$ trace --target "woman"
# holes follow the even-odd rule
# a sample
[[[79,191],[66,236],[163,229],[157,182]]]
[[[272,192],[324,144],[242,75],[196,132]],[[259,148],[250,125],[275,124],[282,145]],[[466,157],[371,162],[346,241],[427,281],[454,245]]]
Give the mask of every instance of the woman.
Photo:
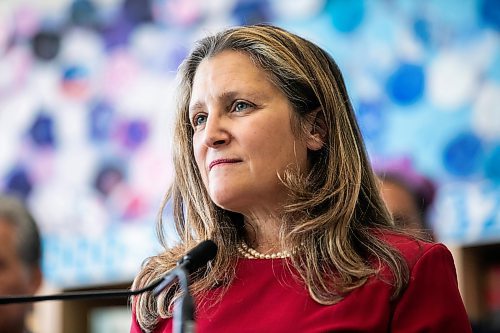
[[[175,178],[168,197],[173,202],[175,223],[180,239],[179,244],[150,259],[134,281],[134,288],[145,286],[165,274],[185,252],[204,239],[212,239],[218,246],[217,258],[205,269],[197,271],[191,278],[191,289],[196,301],[196,323],[198,332],[389,332],[471,332],[458,290],[452,257],[444,245],[430,244],[407,236],[394,226],[378,191],[340,71],[329,55],[312,43],[277,27],[260,25],[230,29],[201,40],[181,68],[180,98],[174,143]],[[134,317],[131,332],[172,332],[172,304],[180,295],[175,286],[156,297],[146,293],[132,300]]]

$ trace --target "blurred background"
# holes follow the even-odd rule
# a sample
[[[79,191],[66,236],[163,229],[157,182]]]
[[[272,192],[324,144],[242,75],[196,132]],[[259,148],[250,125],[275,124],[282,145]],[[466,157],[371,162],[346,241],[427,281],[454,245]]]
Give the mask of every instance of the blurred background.
[[[171,178],[171,125],[175,107],[175,72],[195,40],[229,26],[265,22],[279,25],[313,41],[329,51],[342,70],[374,165],[386,165],[396,161],[425,175],[435,182],[437,189],[429,220],[437,239],[449,245],[455,256],[461,290],[472,320],[482,326],[500,321],[500,0],[437,0],[433,1],[389,0],[368,1],[364,0],[50,0],[41,1],[2,0],[0,4],[0,191],[16,194],[24,199],[39,223],[43,237],[44,292],[87,289],[129,285],[144,259],[160,250],[154,228],[160,203]],[[37,305],[32,324],[34,332],[123,332],[128,330],[131,317],[125,303],[73,302]]]

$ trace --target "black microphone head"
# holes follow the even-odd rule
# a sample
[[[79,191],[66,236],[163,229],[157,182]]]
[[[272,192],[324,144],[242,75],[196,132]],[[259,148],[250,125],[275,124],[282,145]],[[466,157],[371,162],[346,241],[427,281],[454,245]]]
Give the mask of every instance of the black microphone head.
[[[217,253],[217,245],[211,240],[206,240],[201,242],[196,246],[184,255],[184,256],[179,262],[179,264],[183,264],[189,272],[193,272],[202,267],[206,265],[209,261],[214,259]]]

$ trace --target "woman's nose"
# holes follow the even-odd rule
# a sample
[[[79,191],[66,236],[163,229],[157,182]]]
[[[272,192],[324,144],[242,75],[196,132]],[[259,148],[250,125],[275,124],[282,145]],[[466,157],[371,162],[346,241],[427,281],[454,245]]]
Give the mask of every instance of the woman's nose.
[[[216,148],[228,144],[230,140],[229,125],[226,119],[222,116],[217,115],[213,114],[215,115],[208,116],[204,131],[205,139],[204,137],[205,144],[209,147]]]

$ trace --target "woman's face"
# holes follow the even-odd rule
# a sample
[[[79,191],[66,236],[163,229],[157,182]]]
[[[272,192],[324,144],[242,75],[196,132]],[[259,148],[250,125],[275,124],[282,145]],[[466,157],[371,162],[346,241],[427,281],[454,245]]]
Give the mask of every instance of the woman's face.
[[[205,186],[211,198],[218,206],[231,211],[247,214],[257,210],[270,210],[274,212],[286,201],[287,194],[285,188],[278,178],[278,174],[283,175],[284,169],[299,167],[303,173],[307,167],[307,142],[292,133],[291,124],[292,107],[283,93],[269,81],[267,74],[253,63],[250,57],[244,53],[233,51],[225,51],[213,57],[204,59],[200,64],[195,74],[189,108],[189,116],[194,129],[193,144],[195,158]]]

